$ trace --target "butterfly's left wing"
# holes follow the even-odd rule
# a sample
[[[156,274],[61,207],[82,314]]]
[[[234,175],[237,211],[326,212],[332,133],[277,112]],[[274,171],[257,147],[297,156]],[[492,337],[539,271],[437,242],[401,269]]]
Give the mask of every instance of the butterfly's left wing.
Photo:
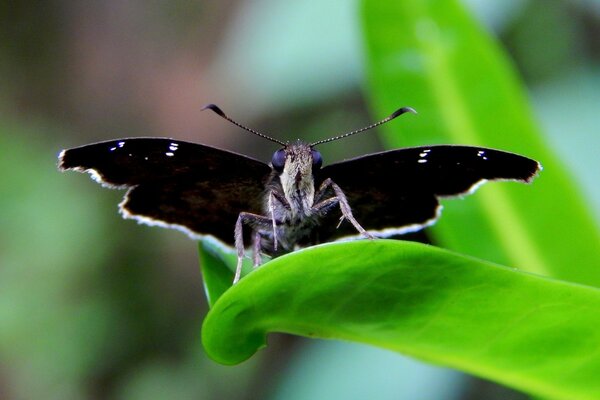
[[[264,163],[245,156],[203,145],[163,138],[131,138],[101,142],[63,151],[59,157],[59,169],[64,170],[73,170],[90,173],[95,180],[107,187],[129,189],[120,207],[121,213],[128,218],[134,218],[144,223],[180,229],[193,236],[212,235],[226,243],[233,244],[235,222],[240,212],[261,213],[265,178],[270,174],[271,168]]]
[[[326,166],[318,174],[318,182],[330,177],[340,187],[347,197],[355,219],[366,229],[372,231],[380,231],[380,237],[411,232],[433,224],[439,216],[441,209],[437,198],[466,195],[471,193],[481,184],[489,180],[512,180],[524,182],[530,182],[542,167],[537,161],[519,155],[498,150],[475,147],[451,145],[439,145],[426,147],[406,148],[373,154]],[[319,227],[319,240],[324,241],[328,239],[350,234],[357,234],[347,223],[335,231],[335,224],[327,223]]]

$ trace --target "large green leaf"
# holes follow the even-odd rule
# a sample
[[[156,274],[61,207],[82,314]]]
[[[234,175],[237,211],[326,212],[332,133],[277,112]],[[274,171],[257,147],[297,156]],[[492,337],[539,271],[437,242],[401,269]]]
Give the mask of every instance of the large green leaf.
[[[474,195],[462,201],[448,200],[441,219],[433,231],[439,244],[460,252],[563,279],[600,286],[600,236],[593,218],[562,164],[543,142],[520,83],[507,59],[494,41],[462,8],[456,0],[417,0],[413,1],[381,0],[364,0],[362,6],[367,54],[366,61],[374,109],[382,117],[400,106],[408,105],[417,109],[419,115],[405,117],[388,125],[385,138],[390,147],[451,142],[492,147],[520,153],[539,160],[545,167],[539,178],[530,186],[513,183],[494,183],[485,185]]]
[[[597,349],[600,338],[600,290],[594,288],[547,278],[452,253],[435,247],[415,243],[387,240],[363,241],[318,246],[275,259],[247,276],[223,294],[207,315],[202,329],[202,340],[207,353],[219,363],[236,364],[248,358],[266,344],[266,333],[277,331],[322,338],[333,338],[367,343],[482,376],[531,393],[551,398],[590,399],[600,397],[600,353]]]

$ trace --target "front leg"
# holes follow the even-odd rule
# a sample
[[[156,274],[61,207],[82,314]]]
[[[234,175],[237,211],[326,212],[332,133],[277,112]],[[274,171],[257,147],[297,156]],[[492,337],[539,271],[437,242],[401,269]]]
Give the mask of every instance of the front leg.
[[[269,194],[268,201],[268,209],[272,220],[273,238],[274,251],[277,251],[278,244],[277,231],[277,220],[275,216],[275,202],[277,202],[283,206],[286,210],[290,210],[290,206],[287,200],[284,195],[272,189]]]
[[[313,206],[313,211],[321,215],[327,213],[328,210],[338,204],[342,213],[340,223],[345,219],[352,223],[352,224],[360,234],[370,239],[374,239],[374,236],[372,235],[363,228],[353,216],[350,206],[346,197],[340,187],[329,178],[327,178],[320,186],[318,191],[314,199],[319,202]],[[328,189],[332,189],[335,195],[336,196],[323,200],[319,200],[324,197]]]
[[[262,237],[261,233],[257,230],[255,230],[253,240],[253,267],[256,268],[260,265],[262,260],[261,257],[261,241]]]
[[[257,236],[257,228],[264,228],[269,229],[272,223],[271,219],[267,217],[246,212],[241,212],[238,217],[235,227],[234,234],[235,247],[237,251],[237,257],[238,257],[236,269],[233,282],[234,284],[238,282],[241,276],[241,272],[242,268],[245,249],[243,241],[243,224],[251,225]],[[254,242],[254,251],[260,253],[260,240],[258,243]],[[255,235],[254,240],[258,239]],[[256,263],[256,255],[254,259]]]

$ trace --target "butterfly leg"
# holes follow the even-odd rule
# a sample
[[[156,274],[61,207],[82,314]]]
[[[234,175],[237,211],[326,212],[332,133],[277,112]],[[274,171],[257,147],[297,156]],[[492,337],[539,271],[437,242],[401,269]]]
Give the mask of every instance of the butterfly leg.
[[[319,202],[313,206],[313,211],[319,214],[324,214],[335,205],[339,205],[342,215],[340,223],[346,218],[356,229],[360,234],[370,239],[375,239],[372,235],[363,228],[353,216],[350,206],[346,197],[340,187],[329,178],[328,177],[320,186],[314,198]],[[335,196],[324,200],[319,200],[323,198],[329,189],[333,190]]]
[[[269,194],[268,201],[268,207],[269,213],[271,217],[272,222],[273,238],[273,243],[274,251],[277,251],[278,244],[277,231],[276,227],[277,223],[275,216],[275,202],[277,202],[281,205],[287,210],[290,210],[290,206],[287,200],[284,195],[272,189]]]
[[[237,263],[236,270],[233,282],[234,284],[238,282],[241,276],[241,272],[243,264],[243,259],[245,254],[245,250],[243,240],[243,224],[251,225],[256,233],[257,228],[262,227],[270,228],[272,222],[270,218],[263,216],[246,212],[241,212],[239,215],[235,225],[234,236],[235,246],[238,258]]]
[[[253,240],[253,264],[254,268],[256,268],[260,265],[262,260],[261,257],[261,235],[259,231],[255,229]]]

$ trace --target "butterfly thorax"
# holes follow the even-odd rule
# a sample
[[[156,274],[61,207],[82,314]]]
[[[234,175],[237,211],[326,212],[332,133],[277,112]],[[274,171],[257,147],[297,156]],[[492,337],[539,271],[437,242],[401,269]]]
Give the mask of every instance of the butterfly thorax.
[[[315,189],[314,184],[314,180],[312,167],[313,163],[312,150],[308,145],[299,142],[288,146],[284,149],[286,155],[285,164],[282,171],[276,171],[279,185],[275,185],[271,190],[278,190],[285,198],[288,207],[284,207],[287,212],[282,215],[284,221],[300,219],[310,215],[314,200]]]
[[[317,222],[317,215],[313,215],[313,209],[315,193],[315,188],[313,172],[313,151],[308,145],[298,142],[287,146],[281,150],[285,151],[285,162],[282,169],[273,165],[273,171],[267,185],[267,190],[265,195],[264,210],[265,215],[274,219],[277,223],[277,236],[281,247],[286,250],[292,250],[297,243],[308,236]],[[272,232],[262,231],[262,235],[270,242],[273,237]]]
[[[293,219],[298,217],[300,218],[310,215],[310,211],[312,207],[315,194],[315,188],[312,170],[312,155],[310,147],[301,143],[290,145],[286,150],[286,161],[283,170],[279,175],[279,179],[283,193],[290,207],[290,217]]]

